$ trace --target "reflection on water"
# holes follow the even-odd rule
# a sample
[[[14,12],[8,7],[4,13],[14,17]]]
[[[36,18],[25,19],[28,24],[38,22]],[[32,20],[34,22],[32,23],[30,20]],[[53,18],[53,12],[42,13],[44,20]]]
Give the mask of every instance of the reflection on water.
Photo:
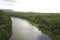
[[[42,33],[38,36],[38,40],[51,40],[51,38],[49,38],[46,34]]]
[[[11,18],[13,23],[12,24],[12,31],[13,33],[10,39],[11,40],[51,40],[48,36],[44,34],[40,31],[39,32],[38,28],[29,23],[28,21],[17,18],[13,17]]]

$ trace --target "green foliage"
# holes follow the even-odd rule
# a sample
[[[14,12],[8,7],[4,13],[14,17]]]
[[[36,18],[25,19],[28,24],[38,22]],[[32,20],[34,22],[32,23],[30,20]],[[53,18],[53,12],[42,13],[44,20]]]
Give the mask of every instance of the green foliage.
[[[7,15],[6,12],[0,11],[0,40],[9,40],[10,37],[12,33],[12,24],[10,16]]]

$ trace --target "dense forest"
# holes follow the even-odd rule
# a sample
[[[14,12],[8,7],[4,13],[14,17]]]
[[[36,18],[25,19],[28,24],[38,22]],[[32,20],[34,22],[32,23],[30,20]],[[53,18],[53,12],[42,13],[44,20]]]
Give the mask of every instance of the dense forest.
[[[45,33],[49,35],[52,39],[53,40],[60,40],[60,14],[58,13],[39,13],[27,12],[14,12],[12,13],[12,12],[8,14],[11,16],[13,16],[17,17],[28,20],[28,21],[39,28],[39,30],[40,30]]]
[[[0,11],[0,40],[9,40],[10,37],[12,33],[12,24],[10,16],[5,13],[6,12]]]
[[[32,24],[39,28],[39,30],[40,30],[45,33],[52,38],[52,40],[60,40],[60,14],[59,13],[37,13],[35,12],[35,13],[34,12],[3,12],[3,13],[6,13],[9,14],[10,16],[12,16],[12,17],[19,17],[19,18],[25,19],[28,21]],[[11,21],[10,18],[6,16],[4,17],[4,15],[2,16],[2,19],[0,18],[1,19],[0,22],[1,24],[0,24],[0,28],[1,28],[0,30],[4,28],[5,29],[4,27],[3,28],[1,28],[1,25],[3,24],[6,25],[6,27],[8,27],[6,28],[6,34],[7,32],[11,31],[11,26],[10,25],[11,25],[11,22],[10,22]],[[4,23],[1,23],[1,22],[4,22]],[[4,20],[3,18],[5,18]],[[7,19],[7,21],[5,21]],[[9,28],[9,29],[7,29],[7,28]],[[1,12],[0,13],[1,14]],[[7,31],[7,30],[9,30]],[[0,16],[1,16],[1,15]],[[3,20],[2,19],[3,19]],[[10,20],[10,21],[9,21]],[[8,21],[8,22],[7,21]],[[6,24],[7,24],[7,25]],[[10,30],[9,29],[10,29]],[[1,32],[2,33],[2,32]],[[1,37],[0,38],[1,38]],[[6,38],[7,38],[7,37]]]

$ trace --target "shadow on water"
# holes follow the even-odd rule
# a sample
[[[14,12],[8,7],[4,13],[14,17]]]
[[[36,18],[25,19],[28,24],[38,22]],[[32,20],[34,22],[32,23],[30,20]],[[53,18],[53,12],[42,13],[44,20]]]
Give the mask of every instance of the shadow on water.
[[[21,19],[13,17],[11,17],[12,23],[12,31],[13,33],[10,39],[11,40],[51,40],[50,37],[49,37],[45,34],[38,30],[39,29],[28,22],[28,21]]]

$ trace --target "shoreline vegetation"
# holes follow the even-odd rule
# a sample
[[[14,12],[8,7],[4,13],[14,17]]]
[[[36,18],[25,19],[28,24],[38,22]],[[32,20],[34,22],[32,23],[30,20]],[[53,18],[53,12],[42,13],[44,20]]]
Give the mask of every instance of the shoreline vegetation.
[[[48,35],[50,37],[51,37],[52,40],[60,40],[60,14],[58,13],[39,13],[27,12],[6,12],[6,13],[13,17],[16,17],[27,20],[29,22],[33,25],[34,25],[40,29],[38,30],[40,30],[44,33]],[[4,12],[4,13],[5,13],[5,12]]]
[[[1,11],[0,12],[0,40],[9,40],[10,36],[11,38],[12,32],[12,22],[10,16]]]

